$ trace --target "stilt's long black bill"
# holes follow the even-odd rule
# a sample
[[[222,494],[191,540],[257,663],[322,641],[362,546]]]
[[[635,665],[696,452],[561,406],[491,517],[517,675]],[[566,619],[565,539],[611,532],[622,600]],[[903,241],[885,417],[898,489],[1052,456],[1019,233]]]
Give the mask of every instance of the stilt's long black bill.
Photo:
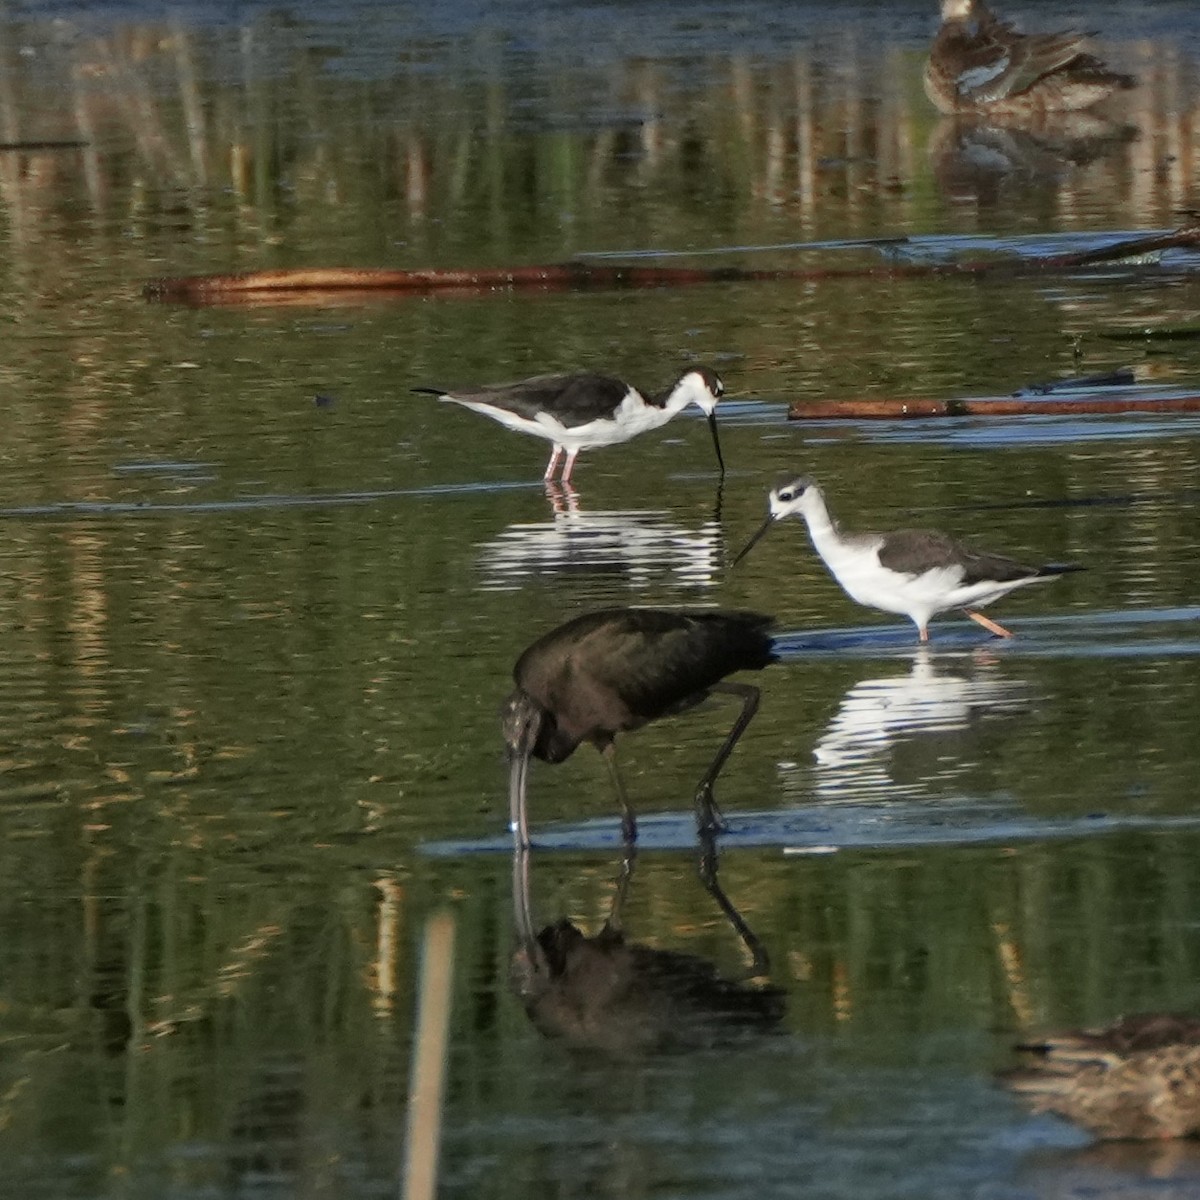
[[[759,528],[733,560],[731,566],[736,566],[749,552],[766,533],[772,525],[775,519],[773,515],[768,515],[762,526]]]
[[[716,414],[714,411],[707,413],[707,418],[720,470],[721,475],[725,476],[726,470],[719,442]]]

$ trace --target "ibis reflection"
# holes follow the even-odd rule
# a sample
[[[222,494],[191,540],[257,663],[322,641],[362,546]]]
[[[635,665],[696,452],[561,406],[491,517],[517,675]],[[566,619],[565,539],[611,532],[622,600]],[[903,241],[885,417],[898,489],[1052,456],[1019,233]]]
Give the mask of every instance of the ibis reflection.
[[[542,1034],[577,1048],[619,1056],[698,1049],[776,1029],[785,1013],[784,991],[767,983],[768,954],[719,884],[715,841],[710,837],[701,839],[700,878],[750,958],[745,979],[730,979],[719,974],[714,964],[695,954],[656,948],[627,939],[621,913],[633,876],[636,850],[627,845],[610,913],[600,930],[589,937],[565,915],[537,930],[533,919],[530,895],[530,851],[517,847],[513,854],[514,927],[517,941],[511,964],[511,985],[533,1024]]]

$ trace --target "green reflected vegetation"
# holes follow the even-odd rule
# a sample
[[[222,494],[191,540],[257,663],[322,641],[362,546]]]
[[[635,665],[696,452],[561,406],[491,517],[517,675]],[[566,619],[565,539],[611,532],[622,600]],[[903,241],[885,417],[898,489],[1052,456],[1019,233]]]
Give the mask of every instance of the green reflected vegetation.
[[[443,1190],[459,1196],[769,1194],[806,1171],[846,1197],[882,1194],[878,1176],[957,1164],[980,1144],[1011,1170],[1022,1117],[986,1080],[1020,1032],[1195,1002],[1197,696],[1195,658],[1197,436],[1191,424],[1031,426],[1005,438],[983,423],[925,432],[785,424],[784,403],[800,397],[986,394],[1132,360],[1143,379],[1194,380],[1195,344],[1115,345],[1102,332],[1194,320],[1194,284],[1184,273],[1063,280],[855,280],[196,309],[144,302],[143,282],[162,275],[300,266],[452,266],[550,262],[592,250],[687,250],[919,232],[1037,232],[1168,226],[1198,197],[1181,165],[1197,115],[1191,64],[1153,44],[1117,48],[1160,63],[1127,117],[1142,133],[965,194],[919,87],[920,39],[818,36],[747,52],[717,36],[698,54],[682,17],[677,52],[642,52],[632,7],[628,53],[562,54],[566,33],[524,49],[512,29],[412,34],[401,9],[353,27],[266,14],[243,23],[0,20],[0,123],[6,141],[84,140],[85,146],[0,151],[0,380],[0,1192],[30,1196],[382,1195],[397,1186],[420,934],[428,912],[447,905],[458,924]],[[817,474],[850,527],[933,522],[1016,554],[1083,562],[1089,571],[1002,606],[1038,652],[973,650],[951,620],[940,671],[1019,689],[1019,705],[978,705],[956,723],[882,738],[841,774],[813,756],[863,680],[905,678],[914,662],[891,653],[799,654],[763,674],[763,704],[718,788],[733,821],[876,804],[868,848],[786,856],[774,841],[726,851],[724,887],[766,945],[788,1004],[780,1032],[730,1050],[614,1064],[542,1040],[510,993],[510,863],[480,843],[503,838],[507,807],[496,713],[518,651],[546,628],[588,607],[625,603],[729,605],[775,612],[786,633],[886,624],[841,595],[792,523],[731,575],[724,564],[760,520],[770,480],[801,469]],[[719,492],[705,427],[693,418],[580,461],[578,505],[542,493],[544,447],[407,389],[593,366],[656,387],[693,360],[716,365],[729,388],[722,439],[732,471]],[[733,978],[746,958],[681,850],[644,850],[625,914],[631,941],[702,956]],[[633,734],[620,753],[639,812],[680,812],[731,715],[717,703]],[[535,915],[600,928],[618,871],[616,850],[535,853]],[[604,764],[587,747],[568,763],[530,771],[534,829],[614,816]],[[986,845],[953,836],[900,845],[888,823],[891,804],[952,832],[981,806],[1012,814]],[[813,257],[742,251],[729,262],[875,263],[871,250]],[[1093,833],[1101,816],[1146,819],[1144,828]],[[1128,612],[1152,614],[1145,633],[1103,623]]]

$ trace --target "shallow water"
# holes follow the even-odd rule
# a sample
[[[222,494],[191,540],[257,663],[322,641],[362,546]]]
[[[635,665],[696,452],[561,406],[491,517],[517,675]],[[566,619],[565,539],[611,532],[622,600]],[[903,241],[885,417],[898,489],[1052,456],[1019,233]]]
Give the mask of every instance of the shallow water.
[[[920,94],[933,5],[496,3],[206,6],[200,11],[37,3],[0,15],[0,118],[5,142],[83,141],[81,146],[0,151],[4,421],[0,458],[0,1192],[26,1196],[373,1196],[398,1190],[422,928],[429,914],[449,909],[458,929],[440,1193],[448,1196],[609,1195],[1013,1198],[1190,1194],[1200,1170],[1185,1150],[1102,1148],[1058,1121],[1029,1117],[991,1081],[1021,1035],[1150,1008],[1194,1008],[1200,958],[1197,853],[1200,423],[1191,415],[788,423],[795,399],[1006,395],[1031,384],[1132,366],[1138,396],[1196,388],[1195,255],[1068,276],[829,278],[622,291],[524,292],[200,307],[145,302],[141,285],[158,276],[304,266],[479,266],[684,252],[683,263],[856,269],[881,263],[880,238],[893,258],[1052,253],[1175,224],[1200,202],[1194,175],[1200,21],[1190,4],[1089,5],[1105,54],[1146,80],[1114,126],[1040,136],[946,129]],[[755,608],[778,616],[780,662],[761,675],[762,706],[721,779],[721,884],[771,958],[758,1016],[687,1052],[628,1047],[659,1020],[619,1014],[589,1050],[540,1034],[512,989],[513,906],[499,709],[517,653],[539,633],[587,608],[630,603]],[[939,618],[926,653],[909,625],[852,605],[788,522],[732,572],[728,563],[761,521],[769,484],[815,474],[850,528],[933,523],[999,550],[1088,568],[996,606],[1017,637],[1001,645],[965,620]],[[647,961],[744,978],[751,953],[697,878],[691,792],[734,714],[719,701],[626,738],[620,753],[643,833],[622,916]],[[408,389],[590,366],[658,386],[691,361],[722,372],[723,485],[703,423],[688,415],[632,443],[581,457],[573,490],[543,488],[544,447]],[[604,765],[589,751],[531,773],[533,918],[601,928],[622,872],[618,825]],[[672,1034],[690,1033],[696,1011],[666,1007]]]

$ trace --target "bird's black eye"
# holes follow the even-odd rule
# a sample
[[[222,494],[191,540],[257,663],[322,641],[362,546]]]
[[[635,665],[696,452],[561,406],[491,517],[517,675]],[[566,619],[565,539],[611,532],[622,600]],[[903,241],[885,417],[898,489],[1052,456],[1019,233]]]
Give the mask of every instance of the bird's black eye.
[[[795,494],[791,488],[789,487],[780,490],[778,494],[780,501],[789,502],[793,499]]]

